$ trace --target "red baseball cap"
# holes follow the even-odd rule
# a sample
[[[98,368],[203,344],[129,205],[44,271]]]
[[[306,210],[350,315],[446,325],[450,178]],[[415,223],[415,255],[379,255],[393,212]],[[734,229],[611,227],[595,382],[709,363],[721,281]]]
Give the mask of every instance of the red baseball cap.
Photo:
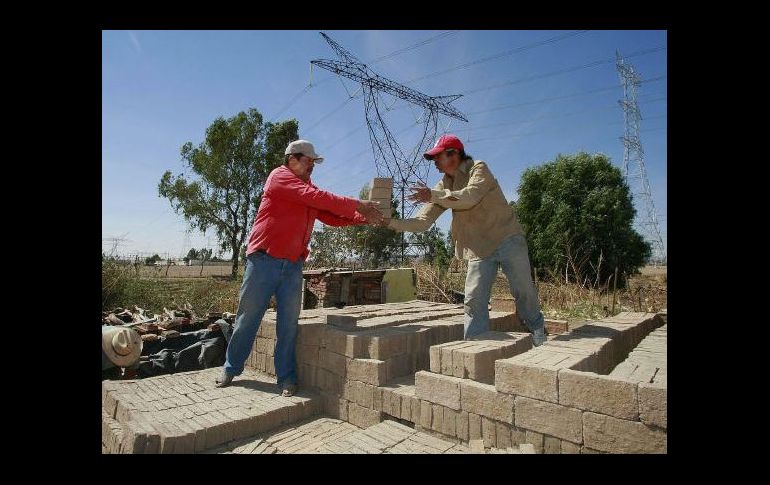
[[[434,147],[424,153],[424,157],[429,160],[432,160],[434,156],[447,149],[451,148],[464,151],[464,147],[459,138],[451,134],[447,134],[441,136],[435,143]]]

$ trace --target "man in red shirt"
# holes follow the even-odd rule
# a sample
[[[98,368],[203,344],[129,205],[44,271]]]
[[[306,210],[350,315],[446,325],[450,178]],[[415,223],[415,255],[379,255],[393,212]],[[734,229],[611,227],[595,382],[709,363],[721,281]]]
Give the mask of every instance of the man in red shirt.
[[[310,180],[315,164],[324,160],[315,151],[313,145],[304,139],[289,143],[285,151],[285,163],[271,172],[266,181],[262,199],[247,245],[245,274],[240,292],[240,299],[233,333],[229,341],[222,376],[216,380],[216,387],[224,387],[230,384],[234,377],[241,374],[254,342],[260,324],[272,295],[276,295],[277,311],[277,341],[274,354],[277,382],[283,396],[292,396],[297,390],[296,356],[296,343],[301,297],[303,263],[309,254],[308,247],[316,218],[327,225],[338,226],[369,223],[378,225],[383,220],[375,202],[358,200],[318,189]]]

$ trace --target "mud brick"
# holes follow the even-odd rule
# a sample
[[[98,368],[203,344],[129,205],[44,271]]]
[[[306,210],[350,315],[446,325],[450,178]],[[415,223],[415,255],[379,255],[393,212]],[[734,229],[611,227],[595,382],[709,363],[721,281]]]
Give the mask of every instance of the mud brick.
[[[583,415],[583,426],[585,434],[585,448],[611,453],[667,453],[667,433],[657,428],[650,427],[640,422],[625,420],[586,411]]]
[[[424,371],[420,371],[415,374],[415,394],[418,398],[428,400],[434,403],[440,404],[455,410],[461,410],[460,393],[460,385],[461,379],[454,377],[431,373]]]
[[[387,365],[384,361],[373,359],[350,359],[348,363],[347,372],[347,378],[378,386],[384,385],[387,381]]]
[[[515,426],[567,440],[577,444],[583,444],[582,412],[578,409],[519,396],[515,400]]]
[[[566,369],[560,369],[558,374],[559,404],[613,416],[623,419],[637,420],[639,413],[636,383],[603,375]]]
[[[494,386],[467,380],[462,380],[460,393],[461,397],[461,405],[463,410],[474,414],[478,414],[504,423],[513,424],[514,420],[514,396],[508,394],[497,392]]]
[[[332,352],[322,348],[319,352],[319,357],[318,366],[323,369],[325,369],[338,376],[342,376],[343,377],[347,375],[347,366],[349,358],[343,355]]]
[[[326,317],[326,324],[336,327],[349,330],[351,329],[355,329],[357,325],[357,321],[356,317],[348,315],[341,315],[327,314]]]

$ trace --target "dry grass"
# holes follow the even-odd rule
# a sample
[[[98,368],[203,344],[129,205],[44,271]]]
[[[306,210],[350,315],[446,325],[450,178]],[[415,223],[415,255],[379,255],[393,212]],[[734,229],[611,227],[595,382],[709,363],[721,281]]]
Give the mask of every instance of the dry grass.
[[[647,267],[641,270],[641,274],[630,277],[628,287],[615,291],[586,287],[573,283],[539,281],[537,285],[542,309],[546,317],[570,320],[597,319],[616,314],[622,311],[635,311],[656,312],[667,307],[667,275],[665,267]],[[452,290],[463,292],[466,273],[464,268],[454,272],[440,273],[434,266],[419,263],[414,265],[417,273],[418,298],[433,301],[450,302],[449,296]],[[499,271],[492,289],[492,298],[510,299],[511,295],[507,279]]]

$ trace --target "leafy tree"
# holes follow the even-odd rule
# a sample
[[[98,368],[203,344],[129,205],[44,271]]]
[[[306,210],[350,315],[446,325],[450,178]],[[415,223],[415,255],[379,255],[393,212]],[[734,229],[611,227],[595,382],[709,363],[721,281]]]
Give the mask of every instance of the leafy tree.
[[[145,264],[149,266],[153,265],[157,262],[162,260],[162,259],[158,254],[154,254],[153,256],[146,258],[145,259]]]
[[[539,167],[527,169],[522,176],[518,191],[520,196],[514,207],[526,232],[533,266],[545,269],[581,283],[589,282],[594,285],[604,285],[617,266],[619,277],[618,285],[624,285],[623,275],[636,273],[651,255],[651,247],[632,227],[635,211],[629,189],[619,169],[611,164],[607,155],[581,152],[574,155],[560,155],[553,161]]]
[[[200,258],[198,256],[198,252],[195,248],[191,248],[188,252],[187,256],[182,259],[186,262],[184,263],[189,263],[190,260],[196,260]]]
[[[181,156],[187,166],[195,174],[196,180],[188,179],[188,174],[173,175],[170,170],[164,173],[158,185],[159,195],[168,199],[176,212],[182,215],[191,228],[205,232],[210,228],[215,229],[221,251],[232,251],[232,278],[237,276],[241,249],[244,245],[259,206],[266,178],[273,169],[283,163],[283,152],[288,143],[298,138],[298,124],[296,120],[275,123],[263,121],[263,116],[253,107],[246,112],[241,112],[229,119],[218,118],[207,128],[204,141],[196,147],[189,141],[181,147]]]
[[[413,233],[409,235],[410,242],[422,245],[424,252],[424,258],[426,262],[437,265],[442,271],[446,271],[449,265],[452,255],[448,249],[446,239],[443,233],[438,226],[433,225],[430,229],[421,233]]]

